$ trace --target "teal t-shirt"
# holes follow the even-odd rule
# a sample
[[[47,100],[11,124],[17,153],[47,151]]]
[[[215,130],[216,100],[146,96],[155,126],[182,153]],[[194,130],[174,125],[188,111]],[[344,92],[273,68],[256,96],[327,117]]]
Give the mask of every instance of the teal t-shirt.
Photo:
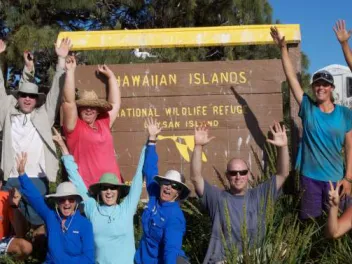
[[[335,182],[341,179],[344,175],[344,168],[342,150],[345,140],[345,134],[352,129],[352,111],[346,107],[337,104],[331,113],[325,113],[320,110],[308,95],[304,94],[300,108],[299,115],[302,120],[303,130],[302,138],[299,151],[297,157],[296,166],[300,171],[301,175],[317,180],[324,181],[331,181]]]

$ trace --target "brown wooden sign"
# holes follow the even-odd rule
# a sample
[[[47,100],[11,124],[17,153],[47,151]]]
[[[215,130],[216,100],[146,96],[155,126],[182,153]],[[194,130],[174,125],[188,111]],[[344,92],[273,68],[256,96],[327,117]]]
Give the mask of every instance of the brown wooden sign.
[[[261,160],[263,156],[263,148],[270,125],[274,120],[280,121],[283,117],[281,83],[285,80],[280,60],[257,60],[250,61],[175,63],[113,65],[109,66],[115,73],[122,92],[122,106],[112,130],[115,141],[115,150],[122,174],[126,181],[131,181],[135,171],[142,145],[146,142],[145,119],[149,117],[154,117],[159,121],[163,129],[157,144],[157,149],[159,156],[159,173],[163,174],[169,169],[176,169],[183,173],[191,186],[189,179],[190,159],[194,146],[193,135],[195,126],[200,122],[207,121],[210,127],[210,134],[216,137],[210,144],[206,146],[202,157],[203,161],[203,175],[209,182],[218,184],[214,167],[222,174],[225,170],[227,161],[234,156],[245,159],[255,174],[258,170],[250,145],[254,148]],[[106,86],[95,74],[96,66],[80,66],[77,70],[76,85],[79,90],[95,90],[101,98],[106,98]]]

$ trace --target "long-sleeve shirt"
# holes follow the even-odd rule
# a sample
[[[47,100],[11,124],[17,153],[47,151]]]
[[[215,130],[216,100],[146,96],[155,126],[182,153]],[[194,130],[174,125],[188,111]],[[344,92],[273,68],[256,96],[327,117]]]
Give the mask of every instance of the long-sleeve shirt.
[[[158,174],[158,154],[157,156],[155,145],[148,145],[146,150],[144,167],[143,168],[143,174],[146,179],[147,189],[149,196],[149,201],[146,208],[143,213],[142,218],[143,234],[135,258],[135,263],[140,264],[148,263],[149,264],[176,264],[178,256],[184,257],[185,255],[182,249],[182,241],[186,228],[186,222],[182,211],[178,202],[160,202],[160,186],[154,181],[154,177]]]
[[[41,217],[45,223],[48,240],[48,251],[46,257],[45,263],[50,264],[81,264],[85,263],[89,264],[93,264],[95,259],[94,252],[94,243],[92,225],[89,220],[84,217],[77,211],[71,216],[66,219],[65,223],[66,231],[62,231],[61,220],[57,212],[49,208],[45,202],[42,196],[33,184],[26,174],[19,176],[21,186],[21,193],[26,197],[30,204]]]
[[[78,168],[72,155],[64,155],[62,159],[69,176],[70,181],[75,185],[78,191],[84,197],[84,210],[87,217],[92,223],[93,227],[94,238],[96,253],[96,264],[133,264],[133,260],[135,252],[135,243],[134,234],[133,217],[136,211],[142,190],[143,180],[142,170],[144,161],[144,148],[143,148],[138,165],[137,170],[132,182],[129,193],[120,204],[112,206],[107,206],[99,203],[93,198],[88,196],[87,189],[81,177],[78,172]]]

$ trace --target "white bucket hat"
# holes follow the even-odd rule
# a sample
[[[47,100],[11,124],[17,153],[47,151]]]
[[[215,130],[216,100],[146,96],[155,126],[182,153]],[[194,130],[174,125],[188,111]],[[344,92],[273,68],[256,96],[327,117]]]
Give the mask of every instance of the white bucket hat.
[[[165,176],[157,175],[154,179],[160,186],[160,181],[165,180],[179,184],[182,188],[182,189],[180,192],[180,194],[179,199],[182,200],[186,199],[189,195],[190,194],[190,190],[186,184],[185,185],[185,180],[184,176],[177,171],[175,170],[170,170],[165,173]]]
[[[52,194],[46,195],[46,198],[57,198],[71,196],[77,196],[81,198],[83,200],[82,196],[78,193],[76,187],[70,182],[64,182],[59,184],[56,190],[56,193]]]

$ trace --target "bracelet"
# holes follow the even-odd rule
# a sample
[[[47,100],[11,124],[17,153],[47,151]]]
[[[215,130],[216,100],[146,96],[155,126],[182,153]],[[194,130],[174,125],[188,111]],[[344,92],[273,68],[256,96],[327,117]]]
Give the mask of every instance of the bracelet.
[[[351,184],[352,184],[352,179],[350,179],[346,177],[344,177],[345,180]]]
[[[148,139],[147,143],[156,143],[158,141],[156,140],[150,140]]]

